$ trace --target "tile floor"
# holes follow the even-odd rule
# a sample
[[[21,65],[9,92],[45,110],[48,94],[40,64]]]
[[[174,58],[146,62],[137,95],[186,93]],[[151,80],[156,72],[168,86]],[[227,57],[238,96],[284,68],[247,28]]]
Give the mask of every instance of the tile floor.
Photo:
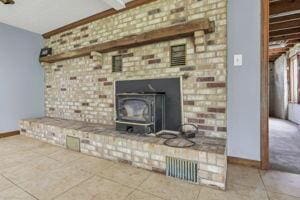
[[[38,199],[45,200],[49,199],[62,200],[269,200],[300,200],[300,175],[279,172],[277,171],[261,171],[254,169],[231,165],[229,166],[228,179],[228,190],[225,192],[186,183],[154,173],[122,164],[96,158],[73,152],[35,140],[22,136],[11,137],[0,139],[0,200],[33,200]]]

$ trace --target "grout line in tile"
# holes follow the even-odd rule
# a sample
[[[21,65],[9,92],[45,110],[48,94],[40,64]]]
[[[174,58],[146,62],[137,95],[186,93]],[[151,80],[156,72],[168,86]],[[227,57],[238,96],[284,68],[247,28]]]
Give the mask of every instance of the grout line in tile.
[[[268,200],[270,200],[269,191],[268,191],[264,181],[262,177],[261,172],[262,171],[258,170],[259,176],[262,182],[264,189],[266,192],[266,193]]]
[[[22,187],[15,183],[7,177],[3,175],[2,175],[6,180],[10,182],[18,188],[20,189],[32,197],[37,200],[40,200],[32,194],[26,190],[22,188]]]
[[[127,195],[122,199],[124,200],[128,199],[126,198],[128,197],[136,191],[137,189],[136,188],[134,189]]]
[[[293,198],[300,199],[300,197],[287,194],[273,191],[268,191],[268,193],[273,193],[281,195],[286,196]],[[271,199],[270,198],[270,200],[271,200]]]
[[[45,156],[51,155],[59,151],[60,151],[60,149],[55,151],[56,152],[54,152],[50,154],[45,154],[38,152],[34,151],[34,149],[32,150],[31,151],[40,155]],[[37,149],[39,148],[34,148]]]
[[[14,186],[9,186],[5,188],[0,191],[0,192],[8,189]],[[6,180],[8,181],[6,177],[4,177],[1,173],[0,176],[1,177]],[[10,181],[9,181],[10,183],[12,182]],[[14,184],[13,183],[13,185],[14,185]]]
[[[96,176],[94,175],[92,175],[87,178],[81,181],[77,184],[63,192],[59,194],[58,194],[52,198],[53,200],[59,197],[60,196],[61,196],[66,193],[72,189],[85,182],[94,177]]]
[[[131,187],[133,186],[126,185],[122,183],[116,181],[108,177],[106,177],[100,174],[94,174],[97,176],[102,177],[100,178],[105,179],[120,185],[124,186],[128,188],[135,189],[136,189],[140,186]]]
[[[137,191],[147,194],[154,196],[163,200],[169,200],[171,199],[167,199],[163,197],[157,195],[146,191],[140,190],[142,189],[137,188],[136,191]]]
[[[71,161],[68,161],[68,162],[63,162],[54,158],[48,157],[54,154],[54,153],[49,155],[46,155],[46,157],[54,160],[57,161],[63,164],[64,167],[67,164],[71,163],[71,162],[81,159],[82,157],[77,158]],[[56,153],[56,152],[55,152]]]
[[[202,188],[203,187],[200,187],[197,197],[194,199],[197,200],[199,199]]]
[[[150,192],[144,191],[140,189],[140,186],[149,179],[150,179],[150,177],[154,174],[149,173],[151,174],[146,178],[144,182],[139,185],[136,189],[136,191],[137,191],[147,194],[151,195],[164,200],[169,200],[171,199],[167,199],[163,197],[157,195]]]

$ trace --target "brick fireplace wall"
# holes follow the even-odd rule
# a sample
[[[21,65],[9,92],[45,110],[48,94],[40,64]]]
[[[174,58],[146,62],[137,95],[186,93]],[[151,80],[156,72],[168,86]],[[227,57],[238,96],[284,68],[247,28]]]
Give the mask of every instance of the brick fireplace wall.
[[[44,64],[46,88],[45,96],[46,116],[97,123],[114,124],[114,80],[127,80],[174,77],[182,77],[183,114],[184,122],[196,124],[203,133],[208,136],[226,138],[226,68],[226,53],[227,48],[226,30],[227,0],[158,0],[151,3],[110,16],[53,36],[45,40],[47,46],[53,48],[53,53],[56,54],[70,50],[125,37],[133,34],[137,34],[197,19],[208,18],[215,23],[215,29],[213,33],[206,34],[202,31],[196,32],[194,36],[165,42],[161,42],[148,45],[105,53],[96,58],[88,56],[59,62],[52,64]],[[187,62],[185,66],[177,67],[170,67],[170,46],[186,43],[187,53]],[[123,55],[123,72],[112,72],[112,59],[113,55]]]

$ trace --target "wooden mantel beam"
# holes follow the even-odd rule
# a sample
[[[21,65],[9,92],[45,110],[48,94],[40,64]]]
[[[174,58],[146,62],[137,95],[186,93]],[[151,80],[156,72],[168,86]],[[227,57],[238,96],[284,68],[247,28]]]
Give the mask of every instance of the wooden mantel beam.
[[[280,1],[275,1],[270,3],[270,15],[275,15],[279,14],[293,11],[300,10],[300,1],[298,0],[278,0]]]
[[[159,29],[137,35],[134,35],[115,40],[103,43],[85,47],[79,49],[73,50],[55,55],[45,57],[40,59],[40,62],[51,63],[68,59],[76,58],[84,56],[90,55],[91,52],[98,52],[103,53],[116,50],[135,47],[152,43],[166,41],[174,39],[186,37],[193,36],[195,31],[202,30],[206,32],[210,32],[214,31],[214,23],[209,21],[208,19],[198,19],[200,20],[195,20],[182,24]]]

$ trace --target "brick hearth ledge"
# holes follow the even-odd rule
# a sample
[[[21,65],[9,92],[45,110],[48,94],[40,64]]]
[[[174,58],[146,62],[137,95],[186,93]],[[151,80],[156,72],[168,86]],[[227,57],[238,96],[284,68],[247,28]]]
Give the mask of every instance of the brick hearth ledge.
[[[20,121],[21,134],[27,136],[41,140],[58,146],[66,147],[66,136],[71,136],[80,138],[80,152],[97,157],[130,164],[134,166],[165,174],[166,168],[166,156],[182,159],[194,161],[198,163],[198,184],[216,187],[221,189],[225,189],[227,166],[226,147],[226,140],[218,138],[210,138],[202,136],[197,141],[198,145],[191,148],[174,148],[163,145],[164,139],[153,137],[147,137],[135,135],[123,134],[114,130],[114,127],[110,126],[79,121],[66,120],[55,118],[43,117],[45,118],[28,119]]]

